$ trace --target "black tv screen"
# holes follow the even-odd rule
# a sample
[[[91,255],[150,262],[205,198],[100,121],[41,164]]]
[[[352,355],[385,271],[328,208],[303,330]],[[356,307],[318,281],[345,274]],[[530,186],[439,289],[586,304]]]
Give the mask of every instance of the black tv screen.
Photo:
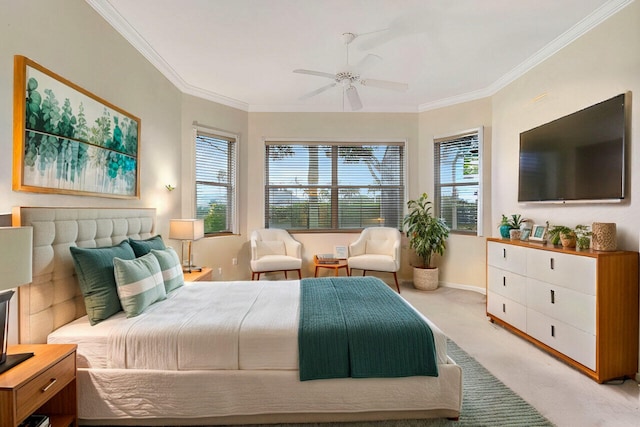
[[[625,198],[625,93],[569,115],[521,133],[520,140],[518,202],[612,201],[619,201]]]

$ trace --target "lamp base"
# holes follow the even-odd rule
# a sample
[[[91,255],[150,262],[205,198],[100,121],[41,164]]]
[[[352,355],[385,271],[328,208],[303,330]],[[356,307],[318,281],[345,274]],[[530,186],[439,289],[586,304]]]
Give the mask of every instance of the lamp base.
[[[200,272],[202,271],[202,267],[191,265],[187,266],[183,265],[183,273]]]
[[[12,368],[26,360],[34,356],[34,353],[22,353],[20,354],[16,354],[6,355],[6,359],[4,363],[0,364],[0,374]]]

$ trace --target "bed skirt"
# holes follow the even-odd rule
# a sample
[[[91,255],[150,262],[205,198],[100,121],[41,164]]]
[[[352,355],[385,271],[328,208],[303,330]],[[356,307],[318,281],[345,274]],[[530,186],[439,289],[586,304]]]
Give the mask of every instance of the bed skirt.
[[[462,400],[462,369],[449,358],[449,364],[439,364],[440,376],[434,377],[381,378],[354,379],[350,378],[299,382],[298,371],[158,371],[80,368],[77,375],[78,392],[82,397],[79,403],[79,420],[82,425],[213,425],[305,422],[337,422],[424,418],[459,417]]]

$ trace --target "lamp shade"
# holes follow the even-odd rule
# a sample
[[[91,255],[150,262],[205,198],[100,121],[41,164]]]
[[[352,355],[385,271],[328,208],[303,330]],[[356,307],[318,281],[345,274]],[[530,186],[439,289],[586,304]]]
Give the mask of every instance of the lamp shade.
[[[32,227],[0,227],[0,291],[17,287],[32,282],[32,250],[33,232]]]
[[[204,221],[201,219],[170,219],[170,225],[169,238],[179,240],[197,240],[204,237]]]

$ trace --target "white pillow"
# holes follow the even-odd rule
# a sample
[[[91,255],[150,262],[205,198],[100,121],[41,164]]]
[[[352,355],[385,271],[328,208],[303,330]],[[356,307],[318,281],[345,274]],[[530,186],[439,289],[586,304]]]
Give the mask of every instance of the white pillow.
[[[262,257],[268,255],[286,255],[286,250],[285,245],[283,241],[257,241],[257,253],[258,257]]]
[[[150,253],[132,260],[126,260],[115,257],[113,260],[114,264],[114,274],[117,287],[117,291],[119,299],[127,317],[133,317],[138,315],[143,312],[146,308],[157,301],[162,300],[166,298],[166,292],[163,279],[162,274],[158,260],[154,254]]]

